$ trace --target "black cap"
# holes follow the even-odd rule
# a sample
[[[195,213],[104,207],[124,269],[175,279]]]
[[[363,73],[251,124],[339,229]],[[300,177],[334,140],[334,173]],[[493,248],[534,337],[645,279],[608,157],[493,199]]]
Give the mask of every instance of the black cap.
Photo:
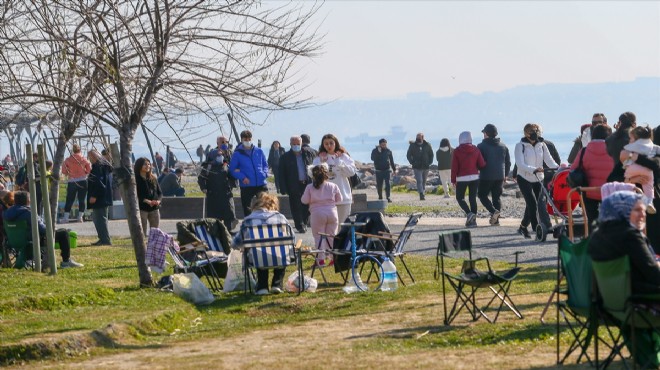
[[[381,138],[379,141],[379,144],[383,143],[387,143],[387,140],[385,138]]]
[[[484,128],[481,132],[484,133],[490,137],[494,137],[498,135],[498,132],[496,126],[492,124],[486,124]]]

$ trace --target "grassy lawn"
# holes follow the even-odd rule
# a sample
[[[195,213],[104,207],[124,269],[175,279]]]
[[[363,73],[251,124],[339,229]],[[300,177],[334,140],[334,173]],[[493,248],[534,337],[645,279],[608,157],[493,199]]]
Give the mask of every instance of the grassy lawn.
[[[61,358],[76,354],[71,348],[64,350],[74,337],[91,333],[106,338],[92,347],[90,354],[98,355],[173,343],[216,338],[221,332],[223,338],[239,337],[258,330],[293,326],[327,320],[329,312],[335,320],[361,320],[365,317],[384,317],[387,324],[404,327],[418,325],[392,316],[392,312],[415,312],[422,308],[433,310],[435,315],[423,318],[426,332],[421,338],[422,328],[414,335],[397,335],[367,339],[352,347],[356,352],[390,351],[395,347],[398,353],[412,356],[430,349],[489,348],[500,351],[511,349],[542,347],[546,351],[554,346],[554,325],[543,325],[537,318],[553,286],[554,269],[526,266],[511,291],[525,318],[519,321],[509,312],[503,312],[498,323],[494,325],[481,321],[471,324],[466,314],[459,318],[451,331],[442,325],[442,296],[439,282],[434,280],[435,258],[408,255],[407,260],[417,280],[416,284],[403,287],[394,292],[372,292],[346,295],[341,289],[340,276],[330,269],[324,270],[331,287],[320,284],[316,293],[274,295],[259,297],[238,292],[217,294],[215,302],[208,306],[196,307],[182,300],[173,294],[152,289],[139,289],[133,253],[129,240],[115,240],[113,247],[84,247],[91,241],[82,238],[74,252],[77,260],[85,264],[84,268],[59,270],[56,277],[24,270],[0,269],[3,292],[0,302],[0,363],[8,364],[36,358]],[[49,347],[42,344],[45,337],[55,344]],[[555,313],[552,309],[547,316],[552,321]],[[305,264],[309,267],[313,259],[306,259]]]

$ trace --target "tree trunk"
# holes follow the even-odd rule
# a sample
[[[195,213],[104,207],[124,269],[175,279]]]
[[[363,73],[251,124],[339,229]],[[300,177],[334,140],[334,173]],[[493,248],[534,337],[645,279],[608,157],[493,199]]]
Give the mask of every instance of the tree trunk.
[[[64,160],[64,156],[68,139],[60,135],[56,143],[56,147],[53,159],[53,167],[51,172],[52,182],[51,186],[49,189],[49,196],[51,208],[51,216],[54,230],[57,220],[59,186],[61,178],[61,168]]]
[[[139,211],[135,178],[133,173],[131,157],[132,149],[132,141],[135,130],[131,130],[125,126],[120,131],[119,162],[116,166],[114,176],[117,176],[120,182],[120,190],[123,201],[128,224],[137,264],[140,283],[140,287],[150,287],[154,284],[149,269],[146,263],[146,241],[142,229]]]

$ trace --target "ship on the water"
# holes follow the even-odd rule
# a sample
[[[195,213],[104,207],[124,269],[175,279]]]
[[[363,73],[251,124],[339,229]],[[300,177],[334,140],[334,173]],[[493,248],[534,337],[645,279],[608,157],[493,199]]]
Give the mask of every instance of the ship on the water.
[[[347,144],[372,144],[377,145],[379,139],[384,138],[390,143],[407,143],[409,139],[406,137],[407,132],[403,130],[403,126],[391,126],[389,133],[385,135],[375,136],[370,135],[367,133],[361,133],[356,136],[345,137],[344,140]]]

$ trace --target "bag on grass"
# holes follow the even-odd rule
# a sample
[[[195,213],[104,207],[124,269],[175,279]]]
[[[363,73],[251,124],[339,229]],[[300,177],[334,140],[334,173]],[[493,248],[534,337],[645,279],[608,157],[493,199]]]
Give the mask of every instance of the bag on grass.
[[[299,275],[298,271],[294,271],[289,277],[286,282],[285,287],[285,291],[293,293],[298,293],[299,289]],[[304,291],[310,292],[315,293],[318,286],[318,281],[306,275],[304,277]]]
[[[244,289],[245,283],[245,277],[243,269],[241,252],[237,250],[232,250],[227,261],[227,274],[223,286],[223,292],[230,292]],[[250,276],[250,285],[255,288],[256,284],[251,274],[247,274]]]
[[[197,305],[204,305],[212,303],[215,299],[212,293],[194,273],[187,273],[183,274],[176,274],[172,275],[173,290],[175,294],[187,301]]]

